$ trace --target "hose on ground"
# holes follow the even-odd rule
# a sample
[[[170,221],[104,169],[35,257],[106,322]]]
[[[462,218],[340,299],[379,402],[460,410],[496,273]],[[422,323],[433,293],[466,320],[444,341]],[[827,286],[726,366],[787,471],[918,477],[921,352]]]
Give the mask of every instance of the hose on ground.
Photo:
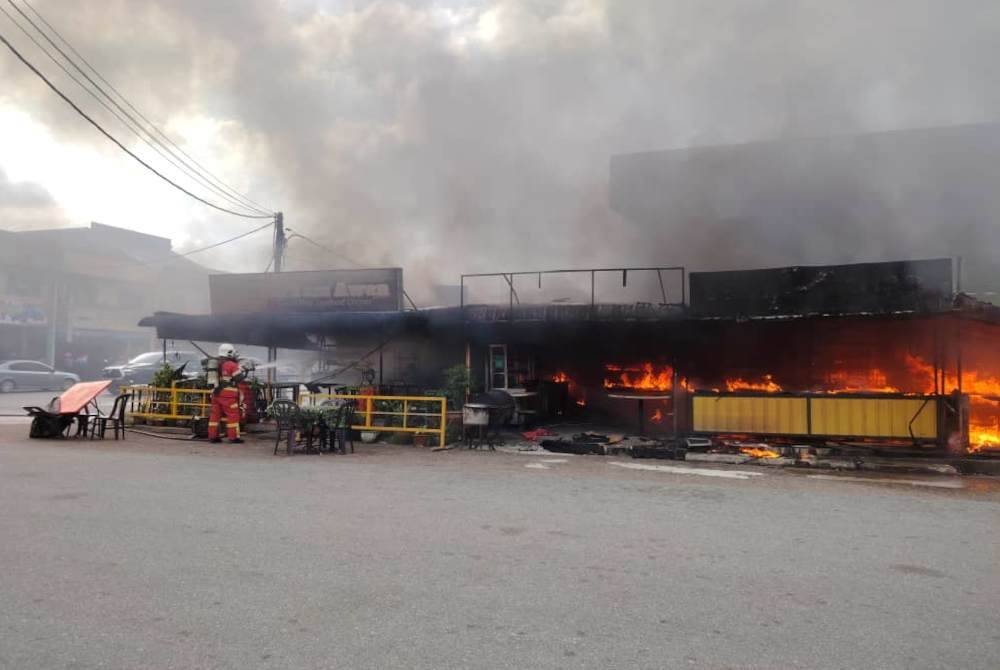
[[[165,435],[146,431],[138,430],[127,426],[126,431],[142,435],[162,439],[169,440],[190,442],[198,439],[196,436],[192,435],[184,437]]]

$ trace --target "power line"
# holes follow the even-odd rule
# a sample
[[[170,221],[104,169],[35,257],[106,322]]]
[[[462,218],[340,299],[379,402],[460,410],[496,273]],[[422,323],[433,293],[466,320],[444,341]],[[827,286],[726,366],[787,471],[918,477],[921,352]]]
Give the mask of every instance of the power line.
[[[85,85],[76,77],[29,32],[15,20],[16,19],[0,5],[0,13],[4,14],[30,40],[57,66],[72,80],[94,99],[137,137],[148,145],[162,157],[186,174],[200,180],[207,186],[237,206],[250,209],[238,201],[228,196],[217,188],[208,183],[197,173],[193,174],[177,163],[171,156],[166,154],[144,136],[120,114],[113,109],[92,90]]]
[[[122,143],[77,105],[16,49],[13,44],[0,32],[0,40],[14,55],[80,116],[88,122],[110,141],[148,170],[178,190],[198,201],[217,210],[240,217],[255,219],[271,218],[271,214],[248,214],[232,210],[214,203],[192,192],[171,179],[152,166],[126,147]]]
[[[0,6],[0,11],[40,50],[73,81],[137,137],[184,174],[191,177],[235,206],[258,214],[269,214],[266,210],[246,205],[209,181],[199,172],[190,167],[165,145],[149,133],[140,123],[118,104],[98,85],[27,16],[12,0],[8,0],[9,4],[47,41],[62,55],[65,60],[89,82],[122,113],[113,108],[65,67],[62,63],[4,8]]]
[[[300,238],[313,245],[357,267],[362,267],[362,264],[325,245],[318,242],[300,233],[292,231],[289,227],[287,230],[291,233],[288,237],[289,240],[296,238]]]
[[[182,258],[218,247],[231,242],[241,239],[272,226],[274,222],[269,222],[269,223],[238,235],[207,246],[203,247],[177,255],[178,258]]]
[[[247,209],[255,210],[262,214],[271,213],[271,210],[257,203],[225,183],[188,154],[164,133],[140,111],[83,56],[28,0],[20,0],[59,40],[68,49],[137,116],[144,121],[152,133],[116,102],[103,88],[87,75],[72,58],[50,39],[46,33],[11,0],[7,2],[15,8],[49,43],[106,98],[132,121],[155,142],[179,160],[208,186],[227,199]],[[171,146],[167,147],[154,136],[153,132]],[[148,143],[149,139],[141,138]]]

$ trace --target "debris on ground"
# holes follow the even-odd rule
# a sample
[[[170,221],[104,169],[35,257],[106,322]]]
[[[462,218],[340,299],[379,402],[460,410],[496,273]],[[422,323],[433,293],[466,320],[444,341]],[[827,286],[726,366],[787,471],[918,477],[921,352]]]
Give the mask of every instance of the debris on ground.
[[[559,434],[543,427],[533,430],[520,433],[526,439],[532,441],[537,441],[546,437],[558,437]]]
[[[575,436],[572,440],[561,439],[551,440],[543,440],[540,445],[548,451],[555,453],[563,453],[583,455],[587,454],[600,455],[606,455],[605,443],[601,442],[597,442],[577,440]]]

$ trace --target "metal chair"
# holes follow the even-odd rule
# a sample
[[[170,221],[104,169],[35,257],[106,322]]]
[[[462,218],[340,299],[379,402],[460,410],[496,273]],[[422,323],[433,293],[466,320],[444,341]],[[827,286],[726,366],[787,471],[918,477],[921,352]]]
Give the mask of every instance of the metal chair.
[[[291,401],[279,399],[274,401],[268,409],[269,415],[275,420],[277,431],[274,452],[276,456],[283,432],[287,440],[286,453],[292,455],[295,440],[295,432],[299,423],[300,411],[298,405]]]
[[[94,415],[89,417],[90,431],[90,439],[94,439],[98,435],[101,440],[105,439],[106,431],[109,424],[111,425],[115,440],[124,439],[125,433],[125,413],[128,401],[131,397],[131,394],[126,393],[117,396],[111,409],[107,415]]]

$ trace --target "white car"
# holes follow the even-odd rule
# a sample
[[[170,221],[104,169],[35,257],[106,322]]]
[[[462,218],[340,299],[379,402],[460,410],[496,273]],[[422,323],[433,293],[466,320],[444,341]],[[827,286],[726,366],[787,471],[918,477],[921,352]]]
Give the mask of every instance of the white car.
[[[123,365],[108,366],[103,369],[103,378],[112,379],[115,387],[125,384],[150,384],[156,372],[163,365],[164,355],[162,351],[156,351],[140,354]],[[197,376],[201,371],[201,360],[203,356],[195,352],[183,351],[167,351],[166,360],[175,370],[185,364],[184,377]]]

